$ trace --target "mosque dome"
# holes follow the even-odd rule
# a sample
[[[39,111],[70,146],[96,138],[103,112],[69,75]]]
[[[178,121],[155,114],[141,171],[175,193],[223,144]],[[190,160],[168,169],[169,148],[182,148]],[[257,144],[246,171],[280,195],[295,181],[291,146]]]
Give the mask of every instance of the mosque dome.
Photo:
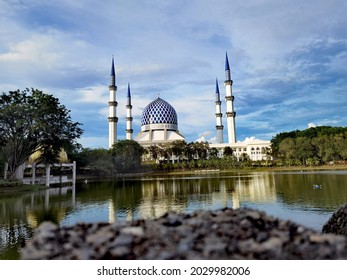
[[[177,115],[175,109],[167,102],[160,98],[157,98],[149,104],[146,107],[142,113],[141,124],[143,126],[155,124],[170,124],[176,126],[177,126]]]
[[[185,140],[184,136],[179,133],[178,129],[177,114],[175,110],[169,103],[159,97],[153,101],[146,106],[142,113],[141,122],[141,130],[135,139],[139,143],[144,146],[149,146],[154,144],[158,144],[165,143],[177,140]]]

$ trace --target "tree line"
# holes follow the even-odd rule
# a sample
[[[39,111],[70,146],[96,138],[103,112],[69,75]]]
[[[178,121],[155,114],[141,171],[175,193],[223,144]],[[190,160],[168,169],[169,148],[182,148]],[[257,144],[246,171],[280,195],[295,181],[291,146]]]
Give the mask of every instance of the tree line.
[[[288,166],[295,166],[304,165],[315,166],[323,164],[328,164],[332,162],[345,161],[347,158],[347,128],[343,127],[337,127],[323,126],[301,130],[279,133],[271,140],[271,149],[269,154],[270,158],[255,162],[250,160],[249,156],[245,153],[239,159],[233,154],[233,150],[229,147],[225,147],[223,151],[223,158],[219,157],[217,148],[211,148],[207,142],[189,142],[178,140],[164,144],[152,145],[146,148],[142,148],[136,141],[128,140],[123,140],[119,141],[113,146],[111,150],[103,149],[82,149],[75,153],[69,153],[74,156],[79,166],[98,174],[110,175],[125,172],[156,170],[163,171],[167,171],[175,169],[193,169],[198,168],[221,169],[251,167]]]
[[[210,147],[208,142],[188,142],[179,140],[163,144],[154,145],[144,148],[135,141],[131,140],[120,140],[110,149],[83,149],[69,154],[76,160],[81,172],[91,173],[95,175],[101,175],[112,176],[121,173],[127,173],[149,171],[165,171],[181,169],[194,169],[198,168],[223,169],[246,166],[250,166],[251,162],[249,158],[246,154],[238,161],[230,147],[226,147],[223,152],[224,154],[223,158],[219,157],[217,149]]]
[[[144,171],[142,163],[142,156],[144,152],[144,148],[135,141],[133,140],[121,140],[114,144],[111,149],[98,148],[94,149],[86,148],[81,148],[81,147],[71,151],[69,155],[71,160],[75,160],[77,164],[78,169],[81,174],[86,174],[100,176],[114,176],[120,173],[132,173]]]
[[[289,132],[278,133],[271,141],[272,147],[272,156],[276,165],[284,165],[288,166],[297,165],[309,165],[309,166],[333,163],[341,161],[345,162],[347,158],[347,127],[317,126],[319,127],[314,127],[303,130],[297,130]]]

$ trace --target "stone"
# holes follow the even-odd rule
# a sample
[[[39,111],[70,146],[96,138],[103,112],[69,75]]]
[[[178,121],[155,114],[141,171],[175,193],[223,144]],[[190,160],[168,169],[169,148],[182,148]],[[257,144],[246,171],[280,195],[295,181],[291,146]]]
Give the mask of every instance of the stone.
[[[324,226],[323,225],[322,232],[325,233],[331,233],[336,234],[343,235],[347,236],[347,204],[338,209],[338,210],[334,212],[332,216]]]
[[[326,234],[319,233],[292,222],[278,219],[256,210],[244,208],[235,209],[225,208],[213,211],[199,210],[191,214],[184,214],[169,213],[157,219],[151,220],[140,220],[116,222],[112,224],[103,223],[89,224],[78,224],[67,227],[61,227],[48,223],[41,224],[32,237],[27,243],[21,254],[21,259],[137,259],[141,260],[168,259],[307,259],[347,259],[347,237],[342,235]],[[343,214],[333,219],[343,224]],[[335,224],[331,226],[336,228]]]
[[[134,240],[134,237],[132,235],[128,235],[124,233],[121,233],[111,244],[111,246],[130,246]]]
[[[251,211],[247,212],[247,217],[253,219],[253,220],[257,220],[260,219],[261,216],[259,212],[255,211]]]
[[[57,225],[54,224],[50,222],[43,222],[37,230],[38,234],[39,234],[44,238],[48,239],[50,238],[54,238],[55,236],[55,230],[59,229],[58,228]]]
[[[129,234],[137,236],[144,236],[144,229],[142,227],[138,226],[134,227],[126,227],[122,229],[121,230],[120,232],[124,234]]]

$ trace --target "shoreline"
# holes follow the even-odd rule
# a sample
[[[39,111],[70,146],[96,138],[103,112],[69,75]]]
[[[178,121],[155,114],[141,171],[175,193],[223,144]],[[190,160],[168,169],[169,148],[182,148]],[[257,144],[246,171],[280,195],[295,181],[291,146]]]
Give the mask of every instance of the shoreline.
[[[275,167],[247,167],[241,168],[221,169],[217,170],[212,168],[211,172],[215,173],[220,172],[273,172],[289,171],[321,171],[325,170],[329,171],[338,170],[347,170],[347,164],[341,165],[333,165],[311,166],[297,166]],[[202,169],[179,170],[174,170],[167,172],[154,172],[154,174],[178,174],[201,173],[207,173],[211,170],[204,168]]]
[[[2,179],[0,179],[0,195],[3,196],[11,196],[25,193],[35,191],[44,190],[48,188],[44,185],[36,185],[38,184],[33,185],[17,183],[17,184],[10,185],[5,181]]]
[[[129,178],[141,176],[152,175],[172,175],[205,173],[234,172],[244,173],[249,172],[279,172],[302,171],[320,171],[347,170],[347,163],[342,165],[333,165],[311,166],[301,166],[279,167],[257,167],[241,168],[221,169],[219,170],[215,169],[211,170],[206,168],[202,169],[176,170],[159,172],[157,171],[149,172],[145,172],[126,174],[120,174],[119,176],[113,177],[91,176],[81,175],[77,175],[77,181],[81,181],[86,179],[95,180],[113,180]],[[22,194],[27,192],[43,190],[49,188],[44,185],[31,185],[18,183],[11,186],[10,184],[2,179],[0,179],[0,195],[4,195],[8,196]]]

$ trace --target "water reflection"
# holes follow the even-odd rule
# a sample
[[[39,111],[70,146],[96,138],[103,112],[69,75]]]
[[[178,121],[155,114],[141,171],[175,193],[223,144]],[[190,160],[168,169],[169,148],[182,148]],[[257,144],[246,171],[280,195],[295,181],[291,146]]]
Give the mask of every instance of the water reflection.
[[[290,219],[318,230],[336,208],[347,202],[347,189],[345,184],[347,177],[347,172],[332,172],[302,172],[280,173],[269,172],[193,174],[187,175],[157,176],[151,176],[113,181],[78,183],[74,187],[52,188],[44,191],[31,193],[14,197],[0,197],[0,258],[11,258],[14,254],[11,250],[17,246],[17,250],[32,234],[33,229],[44,220],[50,220],[62,225],[70,225],[80,222],[96,222],[105,221],[111,222],[121,219],[131,220],[141,218],[146,219],[159,217],[168,211],[183,212],[191,212],[197,209],[217,209],[225,207],[236,208],[246,206],[263,210],[272,215],[286,219]],[[313,184],[323,185],[322,189],[317,190],[313,188]]]

